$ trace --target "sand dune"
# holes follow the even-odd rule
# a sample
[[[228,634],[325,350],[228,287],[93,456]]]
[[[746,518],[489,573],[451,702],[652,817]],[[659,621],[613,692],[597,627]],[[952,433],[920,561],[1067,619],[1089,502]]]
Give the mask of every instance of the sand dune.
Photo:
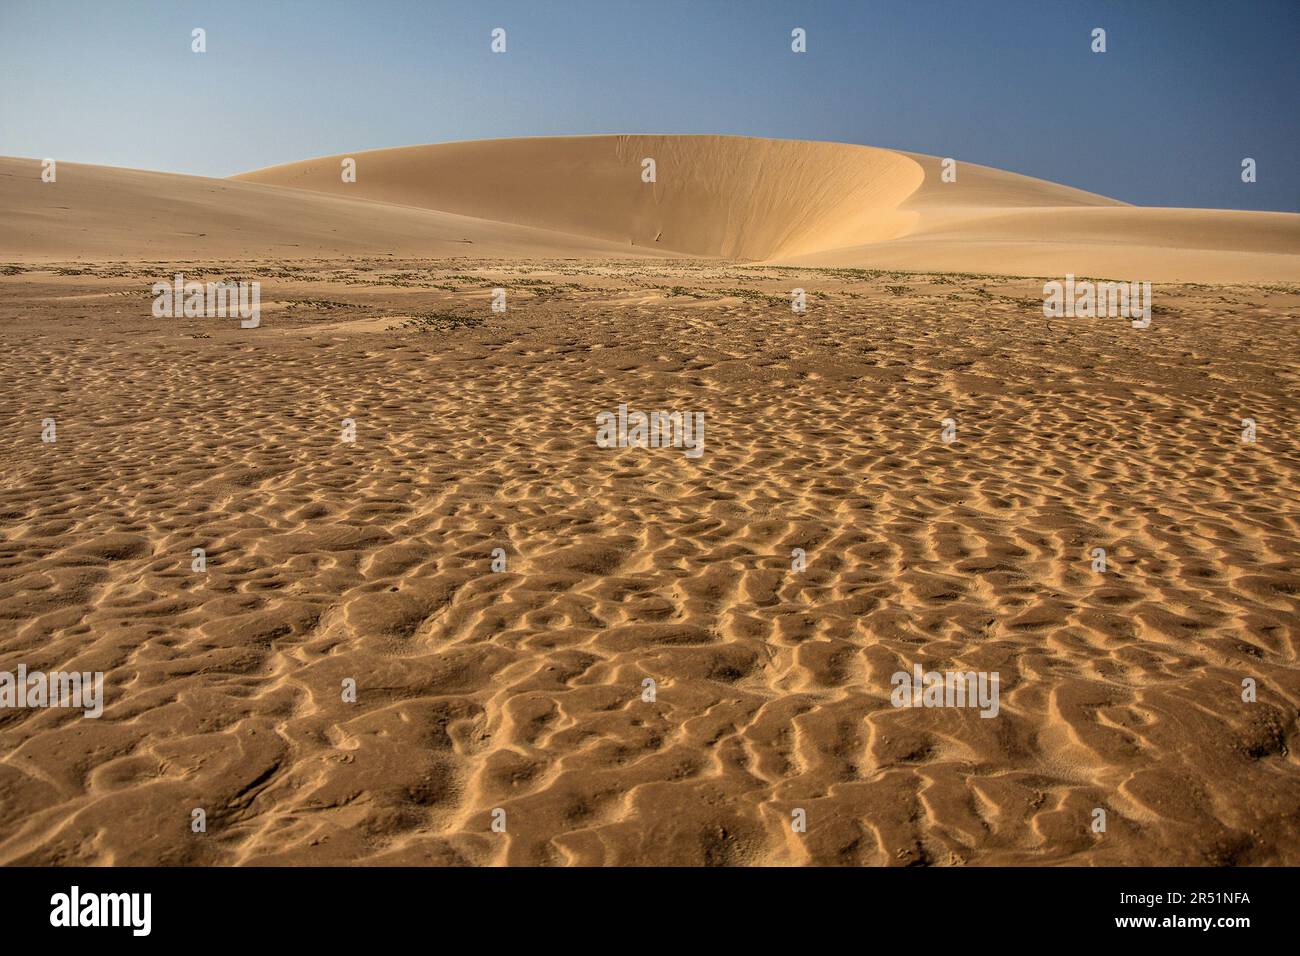
[[[833,144],[707,136],[602,136],[532,138],[454,143],[357,153],[358,177],[354,184],[340,181],[340,157],[330,157],[245,173],[236,180],[372,198],[598,237],[633,246],[646,246],[709,257],[758,259],[892,238],[906,231],[909,217],[898,212],[898,205],[923,182],[920,166],[899,152]],[[642,160],[654,158],[656,182],[642,182]]]
[[[374,199],[595,237],[638,249],[650,247],[695,255],[797,264],[1040,275],[1098,275],[1166,281],[1283,281],[1300,276],[1300,215],[1209,210],[1142,209],[1071,187],[962,162],[955,182],[943,182],[938,157],[851,145],[712,136],[588,136],[479,141],[356,152],[357,182],[342,182],[339,155],[246,172],[235,180]],[[640,163],[645,156],[656,160],[656,183],[642,183]]]
[[[332,257],[346,255],[386,255],[505,257],[637,255],[599,239],[463,217],[452,213],[378,203],[348,196],[324,196],[226,180],[59,162],[56,184],[41,183],[39,161],[0,157],[0,256],[14,261],[89,260],[251,260],[274,256]]]
[[[962,166],[957,184],[940,183],[935,158],[909,154],[927,168],[927,185],[907,198],[900,209],[916,213],[914,229],[893,242],[861,245],[786,258],[786,262],[810,265],[905,269],[1050,276],[1068,273],[1168,282],[1189,281],[1218,282],[1294,281],[1300,274],[1300,216],[1290,213],[1136,207],[1113,203],[1054,203],[1046,190],[1016,190],[1020,176],[1002,183],[1010,174],[977,168],[978,177],[966,183],[968,167]],[[952,201],[959,183],[961,202]],[[1046,199],[1042,206],[1027,200]]]
[[[691,256],[799,265],[1054,276],[1068,273],[1159,281],[1286,281],[1300,275],[1300,214],[1139,208],[1080,190],[1007,172],[960,162],[956,182],[943,182],[938,157],[851,145],[712,136],[586,136],[461,142],[356,153],[357,181],[343,183],[339,155],[272,167],[221,180],[62,163],[57,184],[42,184],[36,160],[0,159],[0,254],[13,261],[79,259],[255,259],[267,256],[453,256],[517,258]],[[655,182],[642,182],[642,159],[655,159]]]

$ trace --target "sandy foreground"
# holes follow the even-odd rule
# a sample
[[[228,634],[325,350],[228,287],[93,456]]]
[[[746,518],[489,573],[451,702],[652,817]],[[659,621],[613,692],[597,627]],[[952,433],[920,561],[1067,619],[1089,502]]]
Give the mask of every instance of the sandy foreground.
[[[857,147],[700,137],[573,137],[359,153],[357,191],[336,190],[337,157],[220,180],[61,164],[58,184],[42,184],[34,160],[0,161],[0,670],[103,672],[103,716],[62,708],[0,708],[0,864],[1132,864],[1300,864],[1300,435],[1297,430],[1300,216],[1142,208],[1013,174],[962,166],[963,199],[935,179],[935,158]],[[1119,318],[1044,318],[1043,284],[1068,272],[1154,282],[1150,328]],[[236,318],[155,318],[151,286],[179,272],[190,280],[260,282],[261,326],[244,330]],[[597,416],[620,408],[704,414],[703,449],[597,446]],[[998,710],[894,706],[893,678],[916,668],[999,675]],[[658,194],[642,192],[635,161],[651,149],[660,157]]]
[[[1119,318],[1046,322],[1039,280],[636,262],[459,262],[275,263],[263,289],[263,326],[251,333],[230,319],[153,319],[146,281],[180,267],[203,279],[235,271],[173,264],[24,268],[2,278],[0,614],[5,636],[0,665],[105,671],[106,708],[98,721],[60,710],[0,712],[0,860],[6,863],[602,863],[606,864],[1295,863],[1300,859],[1297,482],[1296,354],[1278,328],[1294,319],[1300,287],[1179,285],[1162,289],[1152,327],[1139,333]],[[595,415],[620,405],[706,413],[705,451],[595,447]],[[1000,712],[892,707],[890,675],[914,667],[998,672]],[[795,281],[812,293],[807,314],[791,316],[787,291]],[[508,313],[490,312],[491,288],[512,289]],[[41,420],[56,417],[58,442],[39,441]],[[1240,441],[1241,418],[1258,421],[1258,442]],[[1092,572],[1090,551],[1108,549],[1108,573]],[[194,546],[208,550],[207,573],[190,570]],[[208,832],[191,833],[192,809],[206,808]],[[1258,702],[1241,701],[1242,678],[1258,681]],[[1106,833],[1091,831],[1093,809],[1108,810]],[[941,442],[942,418],[956,420],[957,441]],[[356,421],[356,443],[341,442],[342,419]],[[506,810],[507,833],[491,832],[494,809]],[[792,549],[806,550],[806,571],[792,571]]]

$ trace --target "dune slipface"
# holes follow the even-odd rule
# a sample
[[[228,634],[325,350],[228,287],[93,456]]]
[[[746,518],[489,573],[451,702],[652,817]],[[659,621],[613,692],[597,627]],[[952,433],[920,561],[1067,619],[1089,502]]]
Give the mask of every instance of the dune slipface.
[[[1300,555],[1296,236],[1296,215],[1138,208],[1055,184],[965,164],[945,183],[937,158],[864,147],[723,137],[609,136],[459,143],[357,153],[357,182],[342,183],[337,156],[216,180],[62,163],[57,186],[41,183],[36,160],[0,159],[0,670],[103,674],[103,710],[5,706],[0,714],[0,864],[803,865],[1293,865],[1300,862]],[[1150,325],[1094,315],[1044,316],[1044,278],[1093,273],[1156,283]],[[234,317],[155,313],[154,284],[257,281],[261,323],[248,329]],[[973,702],[950,695],[956,684],[923,687],[931,674],[971,674]],[[627,432],[638,411],[666,424],[656,439]]]

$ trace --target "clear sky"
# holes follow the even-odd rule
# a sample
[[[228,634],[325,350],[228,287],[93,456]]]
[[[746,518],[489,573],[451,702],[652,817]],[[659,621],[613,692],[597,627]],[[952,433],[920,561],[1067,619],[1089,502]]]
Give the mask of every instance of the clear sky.
[[[451,140],[576,133],[722,133],[839,141],[906,149],[1013,170],[1142,204],[1300,211],[1300,0],[813,0],[804,3],[755,0],[455,0],[220,0],[0,0],[0,153],[218,176],[319,155]],[[790,30],[807,29],[808,53],[791,53]],[[507,29],[507,53],[489,51],[492,28]],[[207,29],[207,53],[190,52],[192,28]],[[1092,28],[1107,29],[1107,53],[1090,52]],[[1241,183],[1242,158],[1257,160],[1258,182]]]

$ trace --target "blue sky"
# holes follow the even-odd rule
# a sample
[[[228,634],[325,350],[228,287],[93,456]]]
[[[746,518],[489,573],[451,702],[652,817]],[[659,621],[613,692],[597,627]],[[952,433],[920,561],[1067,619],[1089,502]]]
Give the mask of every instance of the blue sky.
[[[871,0],[796,2],[737,0],[526,0],[522,2],[279,0],[205,2],[124,0],[0,0],[0,153],[218,176],[318,155],[428,142],[528,135],[628,132],[724,133],[840,141],[914,150],[1014,170],[1143,204],[1300,211],[1300,0],[1116,0]],[[508,53],[492,54],[488,34],[495,26],[507,29]],[[790,30],[798,25],[808,31],[808,53],[790,52]],[[1240,161],[1248,155],[1258,162],[1258,183],[1241,183]],[[207,29],[208,53],[190,53],[190,30]],[[1106,28],[1108,53],[1090,52],[1092,28]]]

